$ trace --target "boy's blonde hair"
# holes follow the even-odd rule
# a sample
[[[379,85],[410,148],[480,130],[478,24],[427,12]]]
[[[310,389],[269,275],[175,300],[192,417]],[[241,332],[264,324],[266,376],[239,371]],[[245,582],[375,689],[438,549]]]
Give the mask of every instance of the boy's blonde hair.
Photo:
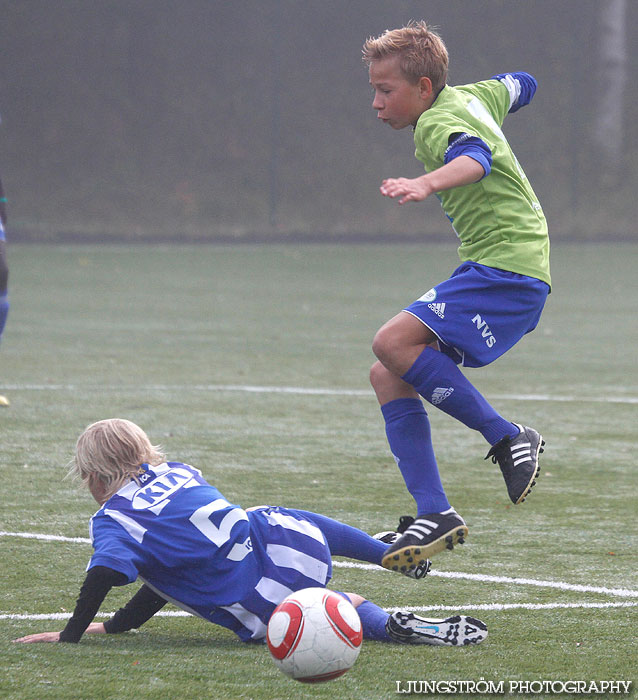
[[[145,432],[133,422],[125,419],[117,418],[102,420],[89,425],[77,440],[75,454],[69,470],[69,475],[80,479],[86,486],[91,479],[99,479],[107,493],[113,494],[125,483],[143,472],[141,465],[145,463],[156,466],[164,462],[165,458],[160,446],[153,446]]]
[[[411,20],[407,25],[399,29],[387,30],[377,38],[370,37],[364,44],[362,53],[364,62],[369,65],[373,61],[395,56],[399,56],[399,65],[407,80],[416,84],[422,76],[430,78],[434,91],[438,91],[446,85],[449,60],[447,50],[441,37],[433,30],[429,28],[425,21],[415,21]]]

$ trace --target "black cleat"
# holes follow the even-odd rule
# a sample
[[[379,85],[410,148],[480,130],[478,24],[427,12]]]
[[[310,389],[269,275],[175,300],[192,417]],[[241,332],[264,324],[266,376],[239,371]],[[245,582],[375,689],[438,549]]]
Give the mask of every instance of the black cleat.
[[[399,517],[399,524],[396,529],[396,530],[380,532],[372,536],[376,539],[388,544],[392,544],[397,541],[400,537],[414,521],[414,517],[407,515]]]
[[[519,434],[513,438],[507,436],[493,446],[487,454],[485,459],[491,458],[493,463],[498,463],[503,474],[510,499],[515,505],[523,502],[531,489],[535,484],[540,471],[538,464],[538,457],[544,450],[545,442],[540,434],[532,428],[514,424],[520,429]]]
[[[395,570],[402,574],[411,578],[418,579],[424,578],[429,572],[431,567],[430,559],[420,560],[417,563],[409,562],[404,566],[396,569]],[[373,535],[374,539],[380,540],[380,541],[390,545],[397,541],[402,535],[402,533],[414,519],[410,516],[402,516],[397,531],[387,531],[378,533]]]
[[[471,617],[458,615],[442,620],[422,618],[410,612],[404,611],[396,611],[390,615],[386,623],[386,630],[392,641],[405,644],[417,644],[463,646],[480,643],[485,640],[488,634],[486,625],[481,621]]]
[[[426,562],[431,556],[446,549],[452,550],[455,544],[462,544],[469,531],[464,521],[456,512],[443,513],[435,513],[419,516],[409,525],[402,536],[395,540],[387,550],[382,560],[382,567],[403,573],[408,570]]]

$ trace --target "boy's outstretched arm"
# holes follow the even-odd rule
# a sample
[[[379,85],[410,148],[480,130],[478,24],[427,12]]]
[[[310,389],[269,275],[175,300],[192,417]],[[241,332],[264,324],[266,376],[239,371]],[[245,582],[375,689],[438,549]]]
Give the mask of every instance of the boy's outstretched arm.
[[[478,161],[471,157],[462,155],[439,168],[416,178],[391,178],[383,181],[380,190],[383,195],[392,198],[400,197],[399,204],[403,204],[410,201],[422,201],[434,193],[474,183],[481,179],[486,174],[484,168]]]
[[[166,600],[162,598],[145,585],[133,597],[125,607],[121,609],[109,620],[104,623],[91,622],[111,587],[128,583],[125,575],[107,567],[97,566],[90,569],[83,585],[72,617],[62,632],[48,632],[32,634],[13,641],[21,643],[54,642],[78,642],[83,633],[98,634],[123,632],[140,626],[149,619],[166,604]]]
[[[127,577],[122,573],[103,566],[96,566],[89,570],[80,591],[73,614],[62,632],[47,632],[30,635],[14,640],[16,642],[28,643],[43,642],[78,642],[84,632],[87,631],[107,594],[114,585],[122,585],[127,582]],[[95,623],[90,631],[92,633],[102,633],[102,623]]]

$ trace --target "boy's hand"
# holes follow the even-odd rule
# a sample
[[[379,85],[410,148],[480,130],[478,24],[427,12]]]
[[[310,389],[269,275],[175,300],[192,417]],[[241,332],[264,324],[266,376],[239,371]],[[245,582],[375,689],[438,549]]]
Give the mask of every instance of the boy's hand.
[[[13,640],[14,643],[28,643],[51,642],[59,642],[60,632],[43,632],[29,635]],[[89,625],[85,631],[85,634],[106,634],[104,623],[100,622],[94,622]]]
[[[435,191],[434,190],[428,180],[427,174],[413,179],[407,178],[391,178],[383,181],[380,190],[383,195],[392,198],[401,197],[398,204],[403,204],[410,201],[422,201]]]
[[[441,167],[414,179],[404,178],[394,178],[384,180],[380,188],[381,193],[392,198],[401,197],[398,204],[403,204],[409,201],[421,201],[427,198],[430,194],[447,190],[452,188],[477,183],[485,174],[485,170],[479,162],[468,156],[462,154]]]
[[[50,642],[58,642],[59,640],[60,632],[46,632],[42,633],[38,633],[29,635],[13,640],[14,643],[27,643]]]

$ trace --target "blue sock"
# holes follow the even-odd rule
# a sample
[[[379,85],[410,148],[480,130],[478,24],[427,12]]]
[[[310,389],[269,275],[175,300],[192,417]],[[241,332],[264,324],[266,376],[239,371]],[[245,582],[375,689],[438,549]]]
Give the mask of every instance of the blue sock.
[[[380,564],[383,555],[388,548],[387,544],[375,539],[370,535],[356,528],[317,513],[296,509],[296,511],[315,524],[323,533],[326,538],[332,556],[342,556],[376,564]]]
[[[4,295],[0,295],[0,336],[1,338],[5,324],[9,309],[9,304],[8,297],[5,293]]]
[[[387,437],[391,451],[398,465],[408,490],[417,503],[417,515],[446,511],[450,506],[442,485],[432,445],[429,421],[421,400],[416,398],[399,398],[382,405],[381,410],[385,420]]]
[[[361,621],[364,639],[388,642],[392,642],[386,631],[385,625],[388,618],[389,614],[372,602],[367,600],[357,607],[356,610]],[[348,596],[345,593],[339,592],[337,593],[351,602]]]
[[[472,429],[479,431],[492,446],[508,435],[514,437],[519,433],[518,428],[498,414],[467,379],[450,357],[430,347],[426,347],[402,379],[413,386],[426,400]]]

